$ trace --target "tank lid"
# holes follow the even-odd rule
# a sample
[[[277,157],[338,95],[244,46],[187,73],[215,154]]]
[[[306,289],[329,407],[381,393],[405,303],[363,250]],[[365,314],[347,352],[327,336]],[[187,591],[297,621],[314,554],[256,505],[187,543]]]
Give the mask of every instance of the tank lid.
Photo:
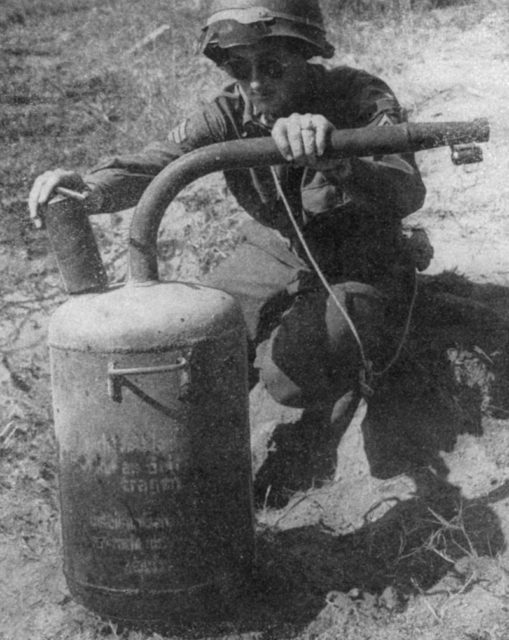
[[[215,337],[226,331],[243,328],[243,321],[240,307],[230,295],[220,290],[193,283],[171,282],[152,282],[142,285],[129,284],[100,293],[85,294],[69,299],[54,313],[49,326],[49,345],[55,348],[106,353],[155,351],[183,347],[196,341]]]

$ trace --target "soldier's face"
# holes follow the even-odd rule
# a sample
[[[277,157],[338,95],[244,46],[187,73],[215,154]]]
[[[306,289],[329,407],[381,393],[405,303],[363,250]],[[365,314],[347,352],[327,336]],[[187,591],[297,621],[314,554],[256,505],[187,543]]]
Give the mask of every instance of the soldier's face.
[[[233,47],[229,49],[229,59],[223,66],[230,74],[237,79],[243,90],[257,111],[273,118],[282,117],[289,115],[296,110],[305,96],[306,88],[306,61],[304,57],[285,48],[283,44],[276,41],[272,42],[268,39],[255,45]]]

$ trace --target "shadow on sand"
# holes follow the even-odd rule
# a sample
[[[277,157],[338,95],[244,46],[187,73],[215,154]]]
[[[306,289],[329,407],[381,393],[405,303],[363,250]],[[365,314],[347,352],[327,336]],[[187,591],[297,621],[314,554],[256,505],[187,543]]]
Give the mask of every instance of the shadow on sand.
[[[498,517],[489,504],[509,496],[509,483],[480,499],[468,500],[448,480],[449,471],[440,453],[453,451],[459,434],[483,435],[483,415],[504,419],[509,418],[509,323],[509,289],[493,285],[476,285],[454,274],[422,278],[410,335],[405,351],[369,401],[369,410],[362,426],[365,450],[373,477],[387,479],[405,473],[417,486],[412,498],[395,504],[382,518],[344,536],[321,526],[262,531],[259,536],[259,571],[247,612],[240,608],[240,627],[264,629],[262,621],[266,617],[268,626],[307,625],[324,606],[329,593],[372,593],[374,607],[389,586],[401,605],[413,594],[431,588],[453,569],[455,562],[466,555],[495,557],[507,547]],[[304,491],[330,481],[336,448],[321,438],[316,415],[304,414],[299,423],[278,425],[272,434],[271,451],[254,480],[257,504],[281,508],[296,491]]]

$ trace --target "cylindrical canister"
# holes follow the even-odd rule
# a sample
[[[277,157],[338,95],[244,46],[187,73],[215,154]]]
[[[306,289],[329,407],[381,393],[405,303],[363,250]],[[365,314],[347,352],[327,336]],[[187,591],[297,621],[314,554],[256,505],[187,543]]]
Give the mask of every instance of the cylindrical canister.
[[[154,282],[139,286],[129,285],[100,294],[87,294],[71,298],[53,315],[49,334],[55,425],[59,449],[61,508],[65,574],[73,597],[97,613],[118,620],[155,620],[184,615],[225,589],[226,593],[248,576],[254,557],[254,540],[244,324],[237,304],[224,292],[195,284]]]
[[[44,215],[44,219],[50,241],[66,291],[71,294],[77,294],[92,291],[104,290],[107,285],[107,277],[88,216],[83,203],[70,198],[57,196],[49,204]]]

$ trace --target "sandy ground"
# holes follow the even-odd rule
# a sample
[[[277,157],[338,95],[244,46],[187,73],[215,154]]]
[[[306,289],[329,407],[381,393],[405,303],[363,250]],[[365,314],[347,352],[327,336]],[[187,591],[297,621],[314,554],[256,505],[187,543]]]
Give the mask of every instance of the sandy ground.
[[[422,62],[413,66],[409,81],[414,87],[425,86],[432,87],[434,96],[419,107],[418,118],[424,120],[460,120],[484,117],[489,119],[491,130],[491,142],[483,147],[485,159],[482,164],[455,168],[448,160],[447,155],[443,150],[421,155],[420,161],[428,189],[427,205],[414,217],[428,227],[436,252],[431,271],[436,273],[449,269],[455,269],[477,282],[488,282],[506,285],[508,274],[507,236],[509,221],[507,214],[509,203],[509,160],[506,143],[509,135],[509,70],[507,24],[499,14],[493,14],[484,20],[474,29],[449,40],[444,32],[444,40],[423,53]],[[437,219],[437,211],[445,216]]]

